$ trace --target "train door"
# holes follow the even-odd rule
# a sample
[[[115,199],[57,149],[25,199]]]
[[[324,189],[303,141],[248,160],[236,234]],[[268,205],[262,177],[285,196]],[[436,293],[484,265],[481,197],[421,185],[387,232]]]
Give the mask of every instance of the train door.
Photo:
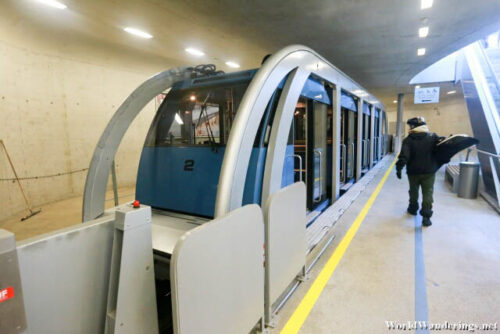
[[[356,149],[357,127],[357,112],[345,108],[341,108],[341,171],[340,175],[341,185],[341,194],[346,191],[353,182],[355,178],[356,158]]]
[[[294,117],[294,154],[302,157],[296,161],[300,164],[302,161],[302,166],[296,166],[295,170],[302,174],[302,180],[305,181],[307,190],[307,207],[309,211],[315,210],[329,203],[328,192],[327,193],[328,181],[327,169],[328,161],[327,139],[328,135],[328,105],[305,97],[301,97],[297,105]]]

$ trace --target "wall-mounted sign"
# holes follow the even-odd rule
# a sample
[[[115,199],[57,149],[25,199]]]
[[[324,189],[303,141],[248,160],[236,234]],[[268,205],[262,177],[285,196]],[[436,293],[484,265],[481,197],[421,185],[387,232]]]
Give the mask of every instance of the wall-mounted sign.
[[[419,88],[415,88],[414,97],[414,104],[436,103],[440,103],[439,102],[440,87],[423,87]]]

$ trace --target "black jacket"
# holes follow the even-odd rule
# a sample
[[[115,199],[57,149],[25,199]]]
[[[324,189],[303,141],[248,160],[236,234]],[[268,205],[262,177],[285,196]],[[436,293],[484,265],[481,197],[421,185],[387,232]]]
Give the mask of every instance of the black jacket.
[[[406,164],[407,174],[412,175],[434,173],[438,170],[439,166],[433,154],[435,148],[440,139],[440,137],[434,133],[430,132],[423,132],[419,133],[410,133],[403,141],[401,150],[396,165],[398,171],[402,170]]]

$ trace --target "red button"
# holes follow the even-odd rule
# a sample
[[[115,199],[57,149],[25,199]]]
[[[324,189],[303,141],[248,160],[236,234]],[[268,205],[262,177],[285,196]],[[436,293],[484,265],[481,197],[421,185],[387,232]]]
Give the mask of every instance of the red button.
[[[140,206],[140,202],[137,200],[136,199],[133,203],[133,208],[139,208]]]

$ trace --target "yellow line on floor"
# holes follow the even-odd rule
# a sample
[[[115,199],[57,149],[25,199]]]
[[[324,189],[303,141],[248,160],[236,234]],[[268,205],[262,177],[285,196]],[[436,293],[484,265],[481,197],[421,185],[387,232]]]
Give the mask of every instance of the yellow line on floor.
[[[287,322],[281,332],[281,334],[287,334],[298,333],[318,299],[327,283],[334,272],[337,266],[357,232],[360,226],[381,190],[397,160],[394,160],[361,211],[358,215],[345,235],[331,256],[292,315]]]

